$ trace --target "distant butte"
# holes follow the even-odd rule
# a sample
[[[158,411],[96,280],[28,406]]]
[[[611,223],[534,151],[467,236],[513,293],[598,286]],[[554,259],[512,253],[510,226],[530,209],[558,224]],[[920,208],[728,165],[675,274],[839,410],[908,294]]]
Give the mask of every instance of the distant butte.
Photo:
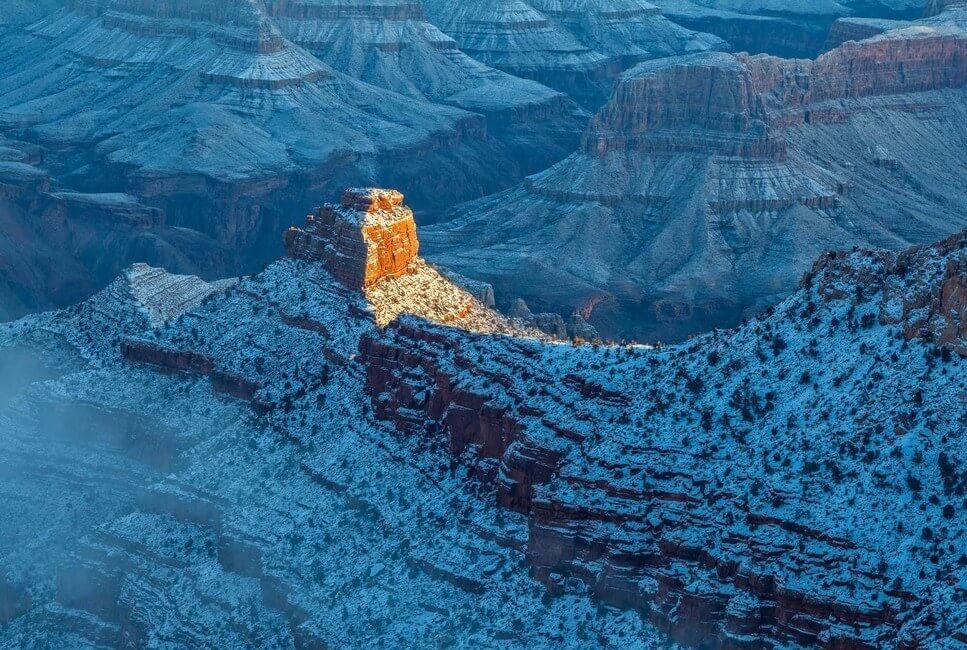
[[[715,327],[731,326],[784,297],[822,250],[855,244],[897,248],[941,238],[967,225],[967,196],[961,189],[967,170],[967,89],[967,12],[953,7],[938,16],[902,25],[860,41],[849,41],[813,60],[708,52],[644,62],[622,75],[610,100],[592,120],[578,151],[551,168],[530,176],[513,189],[457,207],[451,220],[428,227],[422,234],[427,257],[462,274],[492,284],[503,307],[517,296],[539,310],[567,314],[593,304],[590,321],[607,337],[645,340],[677,339]]]

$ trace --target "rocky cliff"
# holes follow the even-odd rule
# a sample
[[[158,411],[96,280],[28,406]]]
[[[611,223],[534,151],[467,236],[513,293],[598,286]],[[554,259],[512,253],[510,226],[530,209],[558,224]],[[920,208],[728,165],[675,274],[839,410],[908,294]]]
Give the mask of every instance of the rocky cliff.
[[[471,59],[426,20],[416,3],[353,2],[336,5],[314,2],[153,2],[80,0],[67,3],[39,3],[28,21],[17,4],[4,3],[0,15],[10,21],[0,32],[8,63],[0,74],[0,133],[39,150],[37,166],[51,178],[51,190],[79,195],[128,195],[165,221],[135,234],[124,228],[97,233],[115,242],[111,249],[83,255],[79,245],[68,247],[57,272],[66,277],[81,269],[92,278],[69,292],[73,300],[103,286],[132,260],[159,263],[211,277],[254,271],[279,255],[278,234],[293,213],[311,209],[305,197],[378,181],[412,187],[411,200],[428,221],[450,204],[502,189],[564,157],[577,144],[587,116],[568,97],[532,81],[516,78]],[[65,304],[45,283],[19,274],[10,288],[24,308]],[[19,204],[27,222],[40,223],[45,196],[33,195]],[[43,237],[36,235],[35,251],[18,252],[17,265],[42,273],[34,258],[45,254]],[[149,257],[128,257],[123,250],[166,249]]]
[[[822,256],[790,299],[735,331],[711,333],[675,347],[575,346],[539,338],[479,303],[413,258],[402,276],[391,273],[363,290],[332,275],[327,258],[283,259],[255,276],[220,286],[137,266],[85,304],[0,326],[0,469],[6,531],[0,543],[0,644],[12,646],[166,645],[583,647],[616,646],[909,648],[955,647],[964,637],[964,446],[957,434],[965,421],[964,273],[967,233],[934,245],[898,253],[860,249]],[[362,230],[373,209],[400,210],[398,193],[353,191],[340,205]],[[352,258],[361,270],[370,258],[368,246]]]
[[[815,57],[840,36],[852,30],[853,35],[858,35],[857,29],[868,30],[853,21],[912,20],[920,17],[925,4],[919,0],[848,0],[801,2],[791,2],[784,0],[765,0],[750,2],[731,0],[655,0],[669,18],[686,27],[722,37],[735,52],[765,53],[785,57]]]
[[[451,223],[427,229],[425,241],[429,257],[468,276],[489,282],[506,301],[518,295],[542,311],[588,311],[595,326],[607,336],[653,340],[679,337],[715,326],[730,325],[787,292],[822,250],[845,242],[895,247],[936,239],[964,226],[965,196],[955,188],[965,171],[963,119],[965,37],[960,13],[953,11],[856,42],[849,41],[814,60],[708,53],[642,63],[623,76],[610,101],[593,119],[578,152],[514,189],[458,208]]]
[[[848,41],[860,41],[892,30],[902,26],[902,21],[883,19],[857,18],[840,18],[831,26],[825,46],[825,50],[831,50]]]
[[[888,648],[955,647],[964,634],[957,589],[967,560],[960,553],[962,479],[951,455],[963,452],[954,432],[965,415],[962,388],[966,232],[938,244],[900,253],[861,251],[825,255],[805,278],[801,289],[775,310],[733,332],[704,336],[666,352],[635,349],[559,350],[516,341],[507,343],[403,323],[386,338],[364,340],[362,348],[376,415],[390,421],[406,436],[438,435],[496,491],[498,504],[528,517],[527,558],[533,574],[554,593],[565,594],[577,583],[610,605],[639,611],[674,641],[690,647],[815,647]],[[896,395],[911,395],[915,407],[882,407]],[[943,398],[932,392],[952,376],[957,386]],[[469,378],[482,374],[492,380],[484,388]],[[924,431],[930,441],[905,447]],[[853,389],[866,397],[844,398]]]
[[[286,232],[283,242],[289,256],[322,261],[333,276],[351,289],[367,289],[387,278],[397,278],[405,274],[416,259],[418,251],[415,222],[412,211],[403,205],[403,196],[399,192],[368,189],[346,191],[339,205],[329,205],[321,207],[308,217],[305,229],[293,228]]]
[[[487,64],[519,76],[535,80],[568,93],[587,107],[596,108],[608,96],[616,74],[642,60],[725,47],[724,43],[712,36],[687,30],[665,18],[656,6],[643,0],[602,1],[598,0],[505,0],[454,4],[443,0],[424,0],[428,18],[453,37],[468,54]]]

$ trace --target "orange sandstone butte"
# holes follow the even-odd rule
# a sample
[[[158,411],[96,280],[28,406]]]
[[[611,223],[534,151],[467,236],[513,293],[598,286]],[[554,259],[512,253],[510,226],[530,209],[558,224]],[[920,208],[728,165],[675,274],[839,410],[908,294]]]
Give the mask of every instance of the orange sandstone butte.
[[[372,188],[362,188],[345,191],[339,205],[325,204],[307,217],[304,228],[291,228],[284,234],[284,245],[289,256],[323,261],[332,275],[347,287],[354,289],[367,289],[386,278],[395,278],[406,274],[411,263],[417,258],[419,247],[412,210],[405,206],[403,194],[397,191]]]

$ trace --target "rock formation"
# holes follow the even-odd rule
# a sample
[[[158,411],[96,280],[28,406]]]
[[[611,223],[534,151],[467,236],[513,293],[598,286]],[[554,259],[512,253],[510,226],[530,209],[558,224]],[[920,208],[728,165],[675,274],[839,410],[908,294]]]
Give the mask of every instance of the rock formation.
[[[951,432],[965,415],[963,400],[954,394],[964,388],[963,301],[967,231],[942,243],[905,252],[858,251],[828,255],[818,262],[800,290],[771,313],[736,331],[705,336],[662,353],[623,348],[582,356],[588,352],[501,342],[450,331],[428,333],[410,323],[393,331],[389,340],[364,340],[362,350],[377,416],[393,422],[405,436],[442,435],[452,450],[495,486],[499,504],[529,517],[527,557],[533,572],[554,593],[565,594],[578,582],[608,604],[645,612],[651,624],[688,647],[772,647],[776,644],[845,647],[943,647],[964,636],[957,586],[967,560],[958,550],[964,517],[958,501],[967,485],[950,456],[964,451]],[[922,336],[917,323],[937,312],[945,314],[937,327],[948,334],[909,346]],[[935,405],[926,411],[873,404],[897,394],[913,396],[914,403]],[[930,442],[902,452],[903,441],[926,431]],[[938,399],[934,389],[955,375],[957,388]],[[481,369],[494,380],[483,390],[469,378]],[[921,587],[925,579],[940,586],[940,599]],[[865,398],[840,400],[851,390],[872,391]],[[897,548],[909,548],[917,559],[894,556]],[[926,368],[910,374],[901,357],[921,366]],[[893,536],[922,539],[907,546]],[[934,509],[918,507],[928,495]],[[882,513],[874,524],[866,514]]]
[[[833,49],[848,41],[861,41],[884,33],[903,26],[902,21],[883,19],[859,18],[840,18],[831,26],[825,46],[825,50]]]
[[[651,340],[677,338],[716,326],[729,325],[784,296],[821,251],[847,242],[897,248],[942,237],[966,225],[967,199],[957,188],[967,169],[964,135],[965,34],[961,14],[953,10],[858,42],[849,41],[814,60],[709,53],[645,62],[623,75],[609,103],[594,117],[578,152],[512,190],[459,207],[452,221],[427,229],[424,239],[430,259],[494,285],[498,297],[522,297],[536,309],[561,312],[580,311],[607,337]]]
[[[822,256],[789,299],[735,331],[717,331],[671,347],[569,345],[539,338],[474,300],[415,257],[401,276],[391,272],[364,289],[335,277],[324,247],[302,247],[257,275],[219,286],[136,266],[82,305],[0,325],[0,483],[5,533],[0,540],[0,646],[183,645],[575,647],[614,646],[914,648],[953,647],[964,638],[965,449],[961,439],[967,372],[963,341],[966,232],[937,244],[898,253],[861,249]],[[355,222],[361,239],[375,209],[399,215],[402,197],[390,191],[351,191],[334,211]],[[355,250],[354,269],[366,269],[369,248]]]
[[[284,239],[285,248],[290,256],[323,261],[331,274],[351,289],[368,289],[385,278],[396,278],[406,273],[418,254],[415,222],[412,211],[403,205],[403,196],[399,192],[370,189],[348,190],[343,196],[339,205],[327,205],[319,208],[307,218],[306,229],[293,228],[286,232]]]
[[[827,253],[819,259],[802,280],[826,300],[845,298],[844,277],[858,295],[880,296],[877,320],[884,325],[898,325],[908,339],[919,338],[967,358],[967,258],[965,254],[967,238],[961,233],[933,245],[917,247],[897,253],[875,251],[862,254]]]
[[[455,40],[425,20],[424,11],[418,2],[387,3],[370,0],[355,0],[337,5],[315,2],[267,2],[266,6],[273,22],[287,39],[303,47],[324,63],[344,74],[405,96],[460,108],[487,117],[488,135],[509,150],[502,153],[519,163],[522,173],[532,173],[565,156],[579,135],[583,122],[580,112],[566,96],[531,80],[514,77],[483,64],[460,50]],[[426,200],[440,199],[427,195]]]
[[[35,3],[29,13],[19,1],[1,6],[0,46],[8,57],[0,75],[0,134],[38,150],[33,165],[51,179],[47,191],[22,196],[16,209],[33,244],[15,252],[17,271],[1,282],[17,306],[2,317],[66,302],[58,291],[76,300],[105,285],[128,263],[143,261],[212,278],[254,271],[278,256],[278,233],[293,212],[309,210],[308,196],[377,181],[412,187],[411,199],[427,220],[453,203],[497,191],[564,157],[578,142],[586,117],[566,96],[532,81],[514,78],[467,57],[450,40],[424,20],[418,5],[360,0],[339,4],[308,2],[78,0],[67,3]],[[100,197],[125,195],[156,222],[149,227],[100,229],[96,237],[111,240],[112,248],[82,255],[77,241],[52,258],[60,277],[87,277],[58,288],[29,275],[44,273],[36,260],[46,254],[43,222],[50,191]],[[94,241],[68,210],[65,228],[74,240]],[[151,257],[126,256],[125,252],[151,250]]]
[[[615,76],[621,71],[642,60],[724,47],[724,43],[714,37],[685,29],[665,18],[656,6],[644,0],[491,0],[454,4],[445,0],[422,0],[430,20],[455,39],[463,50],[480,61],[518,76],[533,79],[568,93],[586,106],[596,108],[608,96]]]
[[[825,0],[809,2],[791,2],[787,0],[764,0],[752,2],[738,0],[654,0],[669,18],[688,28],[722,37],[735,52],[765,53],[785,57],[816,57],[825,46],[832,47],[828,34],[833,33],[833,41],[847,29],[856,29],[853,19],[911,20],[920,17],[925,4],[920,0]],[[848,25],[838,23],[849,20]]]

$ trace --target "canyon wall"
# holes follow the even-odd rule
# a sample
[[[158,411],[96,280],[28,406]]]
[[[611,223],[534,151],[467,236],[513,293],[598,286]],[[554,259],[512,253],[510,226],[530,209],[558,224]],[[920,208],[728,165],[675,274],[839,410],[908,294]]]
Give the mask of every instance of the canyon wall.
[[[714,327],[732,325],[783,297],[822,250],[848,243],[897,248],[942,237],[964,226],[964,194],[956,189],[965,170],[963,120],[965,38],[959,12],[953,9],[937,17],[910,23],[859,42],[849,41],[814,60],[708,53],[644,62],[623,75],[609,103],[593,118],[577,153],[510,190],[457,208],[447,225],[428,228],[423,240],[430,259],[494,286],[499,299],[523,298],[537,310],[562,313],[587,310],[592,324],[607,337],[646,340],[679,338]],[[505,242],[516,242],[512,264]]]
[[[827,445],[822,432],[810,429],[804,452],[788,441],[811,417],[786,407],[796,385],[816,381],[818,422],[834,422],[841,407],[822,398],[823,385],[910,393],[921,403],[923,379],[885,368],[864,388],[863,371],[847,360],[832,373],[821,371],[847,339],[878,360],[884,349],[907,350],[907,339],[927,342],[915,352],[958,368],[964,361],[964,256],[967,234],[905,252],[858,251],[827,254],[815,264],[798,292],[773,312],[739,330],[700,337],[683,354],[655,352],[648,364],[636,363],[634,349],[605,351],[597,363],[566,364],[564,357],[523,341],[502,342],[404,321],[387,336],[363,338],[360,349],[375,415],[392,423],[403,437],[437,437],[481,479],[493,486],[498,505],[528,516],[527,560],[533,575],[561,595],[580,582],[597,598],[616,607],[636,610],[674,641],[689,647],[767,648],[782,644],[848,648],[937,648],[964,637],[957,614],[942,614],[943,606],[920,587],[915,569],[903,578],[904,562],[881,537],[840,521],[848,512],[793,505],[813,491],[836,493],[844,480],[849,501],[872,499],[863,476],[872,470],[848,461],[810,461],[813,445]],[[849,419],[865,432],[862,443],[851,433],[831,443],[872,448],[861,463],[873,463],[887,502],[908,514],[884,515],[883,529],[921,531],[922,522],[906,520],[920,499],[885,495],[903,491],[901,474],[883,467],[895,438],[921,426],[877,411],[879,423],[896,422],[896,429],[862,424],[870,404],[865,398]],[[955,584],[956,545],[935,544],[934,525],[947,529],[943,517],[961,518],[952,504],[927,522],[924,553],[943,566],[936,578]],[[730,440],[755,447],[778,434],[772,423],[783,426],[781,450],[761,449],[767,473],[736,471],[741,453]],[[718,399],[705,406],[703,392],[735,389],[727,407]],[[800,353],[783,351],[790,340],[805,342],[806,330],[817,334]],[[948,499],[960,494],[956,476],[947,476],[942,490]],[[759,363],[771,365],[778,376],[758,386]],[[812,474],[832,471],[832,483],[818,488]],[[909,479],[913,492],[939,489],[936,477],[929,488]],[[675,375],[680,397],[659,378]],[[949,372],[929,361],[927,375]],[[928,427],[957,427],[944,417]],[[485,388],[471,377],[487,377]],[[963,409],[946,399],[944,408]]]
[[[72,276],[77,268],[93,277],[70,293],[72,301],[103,285],[130,261],[162,263],[211,278],[256,270],[279,255],[278,232],[291,224],[291,215],[312,209],[312,195],[336,193],[347,187],[378,182],[412,188],[411,200],[423,219],[431,221],[451,204],[501,189],[565,156],[578,143],[585,116],[564,94],[484,66],[456,49],[454,43],[424,20],[418,5],[402,3],[399,10],[383,11],[384,3],[353,2],[332,13],[313,3],[145,3],[116,0],[49,6],[32,21],[18,22],[0,31],[10,59],[0,78],[0,129],[13,140],[39,150],[37,167],[52,180],[50,191],[75,195],[127,195],[157,222],[135,234],[123,226],[99,231],[114,244],[109,250],[84,252],[82,244],[70,246],[71,255],[52,258],[61,276]],[[9,283],[22,309],[65,304],[50,288],[18,271]],[[27,250],[10,249],[20,267],[34,270],[45,246],[40,235]],[[19,203],[24,219],[40,222],[42,196]]]
[[[480,61],[518,76],[535,80],[566,93],[589,109],[597,109],[607,98],[616,75],[639,61],[726,47],[720,39],[684,28],[665,18],[656,6],[642,0],[582,0],[563,2],[557,0],[505,1],[478,3],[463,3],[457,7],[443,0],[423,0],[429,19],[455,39],[463,50]]]

